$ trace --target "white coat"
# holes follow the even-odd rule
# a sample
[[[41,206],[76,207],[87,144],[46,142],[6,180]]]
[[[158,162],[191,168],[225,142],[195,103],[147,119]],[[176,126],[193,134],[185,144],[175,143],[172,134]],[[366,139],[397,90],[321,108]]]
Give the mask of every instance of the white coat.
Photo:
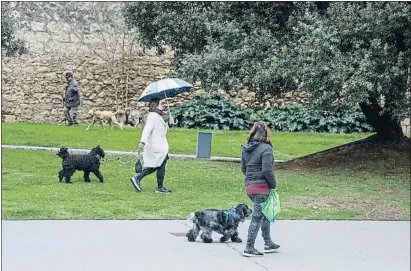
[[[154,112],[149,112],[147,117],[145,126],[144,126],[140,142],[145,143],[143,154],[143,167],[148,168],[159,167],[163,162],[167,155],[169,150],[168,142],[166,137],[169,126],[159,114]]]

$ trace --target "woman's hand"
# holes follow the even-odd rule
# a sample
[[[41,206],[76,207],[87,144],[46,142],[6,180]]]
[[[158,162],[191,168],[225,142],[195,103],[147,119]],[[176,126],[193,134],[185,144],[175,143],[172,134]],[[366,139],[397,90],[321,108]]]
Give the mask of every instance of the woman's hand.
[[[138,145],[137,151],[138,150],[143,149],[145,145],[144,143],[140,142]]]
[[[175,120],[171,115],[169,118],[169,121],[168,121],[170,125],[177,125],[178,123],[178,119],[176,122]]]

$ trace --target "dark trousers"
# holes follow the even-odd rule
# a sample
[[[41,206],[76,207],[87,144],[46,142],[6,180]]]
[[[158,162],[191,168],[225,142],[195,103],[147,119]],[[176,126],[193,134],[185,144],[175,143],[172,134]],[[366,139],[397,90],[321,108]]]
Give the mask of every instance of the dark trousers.
[[[159,167],[151,168],[144,168],[139,175],[136,176],[137,179],[141,181],[144,177],[156,171],[156,173],[158,188],[162,188],[163,186],[165,174],[166,166],[168,158],[169,158],[168,155],[167,155],[163,162]]]
[[[68,107],[66,105],[63,111],[65,117],[67,121],[71,124],[77,123],[76,119],[77,117],[77,107]]]
[[[251,222],[248,231],[247,245],[246,243],[247,248],[254,248],[255,241],[260,228],[261,226],[262,236],[266,246],[273,246],[273,241],[271,240],[270,231],[270,223],[267,219],[262,212],[261,203],[265,202],[269,195],[263,194],[253,194],[248,197],[253,201],[254,207]]]

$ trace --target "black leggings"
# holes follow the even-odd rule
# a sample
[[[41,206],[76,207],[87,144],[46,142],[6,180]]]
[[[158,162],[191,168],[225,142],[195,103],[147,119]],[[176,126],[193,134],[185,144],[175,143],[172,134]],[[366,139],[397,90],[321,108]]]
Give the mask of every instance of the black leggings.
[[[169,159],[168,155],[167,155],[162,164],[158,167],[148,168],[144,168],[140,174],[138,176],[137,174],[137,179],[141,181],[144,177],[156,171],[157,182],[158,184],[158,188],[162,188],[163,186],[165,174],[166,166],[168,158]]]
[[[259,230],[261,225],[262,236],[266,245],[269,246],[273,245],[273,241],[271,240],[270,231],[270,223],[264,215],[263,215],[261,206],[260,204],[264,202],[268,197],[268,195],[262,194],[253,194],[248,196],[253,202],[254,206],[251,223],[249,224],[247,243],[247,248],[254,248],[254,244]]]

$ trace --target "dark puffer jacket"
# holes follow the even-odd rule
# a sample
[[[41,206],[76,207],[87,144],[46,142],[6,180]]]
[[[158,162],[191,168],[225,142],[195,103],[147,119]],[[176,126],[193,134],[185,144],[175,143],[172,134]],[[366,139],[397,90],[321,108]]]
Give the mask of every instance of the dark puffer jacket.
[[[262,142],[252,141],[248,143],[243,145],[242,161],[241,166],[243,172],[245,176],[245,186],[256,185],[268,185],[269,189],[276,189],[276,181],[273,168],[274,164],[273,148],[270,144]]]
[[[78,82],[74,79],[73,79],[69,81],[66,87],[65,96],[65,103],[66,107],[76,107],[80,105],[80,100],[82,96],[81,90],[80,89],[78,85]]]

